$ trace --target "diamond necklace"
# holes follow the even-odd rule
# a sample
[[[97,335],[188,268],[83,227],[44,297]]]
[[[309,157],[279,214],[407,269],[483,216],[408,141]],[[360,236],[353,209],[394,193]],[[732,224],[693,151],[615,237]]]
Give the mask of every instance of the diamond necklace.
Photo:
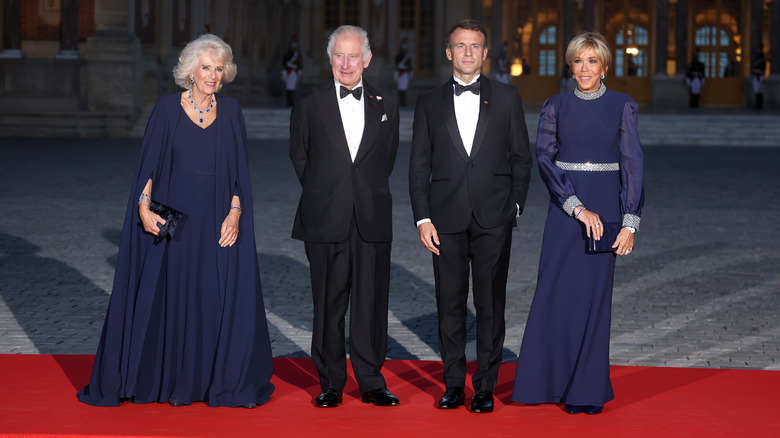
[[[199,112],[198,122],[199,124],[203,124],[204,123],[203,116],[204,112],[207,113],[212,109],[214,103],[214,99],[212,95],[211,100],[209,107],[207,109],[203,110],[198,109],[192,98],[192,91],[190,88],[189,93],[189,100],[193,107],[193,109]]]
[[[606,88],[604,84],[605,83],[601,83],[599,88],[597,91],[589,93],[584,92],[575,87],[573,91],[575,95],[579,98],[583,100],[594,100],[600,98],[606,92]]]

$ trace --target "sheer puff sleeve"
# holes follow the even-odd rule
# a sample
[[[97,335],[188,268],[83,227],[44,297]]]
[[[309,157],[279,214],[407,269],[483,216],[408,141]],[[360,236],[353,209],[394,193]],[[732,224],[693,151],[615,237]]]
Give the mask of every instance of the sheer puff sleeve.
[[[643,155],[638,130],[638,107],[636,102],[631,98],[627,96],[620,125],[620,177],[621,181],[620,206],[623,217],[623,227],[639,228],[641,213],[644,201],[644,193],[642,181],[643,177]]]
[[[537,135],[536,147],[539,170],[542,179],[546,185],[552,199],[569,215],[573,215],[573,211],[578,205],[582,205],[575,193],[575,188],[564,170],[555,165],[555,161],[558,155],[557,130],[557,115],[554,101],[551,97],[545,102],[540,113]]]

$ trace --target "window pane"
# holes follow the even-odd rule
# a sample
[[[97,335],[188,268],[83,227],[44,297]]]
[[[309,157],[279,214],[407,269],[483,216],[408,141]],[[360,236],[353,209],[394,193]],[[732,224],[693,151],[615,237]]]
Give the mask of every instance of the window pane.
[[[550,45],[555,44],[556,30],[556,26],[548,26],[540,35],[540,44],[546,45]]]

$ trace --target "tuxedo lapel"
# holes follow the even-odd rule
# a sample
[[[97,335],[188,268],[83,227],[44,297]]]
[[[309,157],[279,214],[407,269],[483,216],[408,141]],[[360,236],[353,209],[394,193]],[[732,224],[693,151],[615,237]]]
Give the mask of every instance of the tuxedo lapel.
[[[355,158],[355,163],[360,162],[375,144],[376,137],[380,129],[384,112],[382,102],[377,97],[374,89],[364,81],[364,91],[363,95],[364,103],[364,114],[365,116],[363,133],[356,157]]]
[[[455,114],[452,82],[448,81],[442,88],[443,92],[442,93],[443,105],[445,116],[445,122],[453,144],[457,152],[465,161],[469,161],[469,157],[464,146],[457,123],[457,119]]]
[[[477,80],[481,83],[480,88],[480,109],[471,153],[471,157],[476,157],[483,142],[489,121],[491,105],[491,86],[490,81],[482,76]]]
[[[314,90],[314,99],[317,110],[320,115],[327,133],[330,139],[330,143],[344,155],[347,160],[352,161],[341,117],[333,81],[332,79]]]

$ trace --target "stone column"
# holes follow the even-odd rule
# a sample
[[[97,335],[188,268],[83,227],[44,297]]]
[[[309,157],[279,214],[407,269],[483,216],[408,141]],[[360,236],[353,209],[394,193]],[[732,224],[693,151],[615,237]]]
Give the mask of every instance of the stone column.
[[[18,59],[23,57],[23,53],[21,49],[21,0],[3,0],[3,49],[0,53],[0,59]]]
[[[751,72],[753,68],[753,64],[761,53],[763,44],[762,43],[763,0],[751,0],[751,11],[750,15],[751,21],[750,29],[751,65]]]
[[[770,29],[770,40],[772,43],[769,48],[770,52],[770,79],[780,80],[780,0],[773,0],[771,4]]]
[[[676,65],[676,69],[675,78],[684,78],[686,74],[688,63],[688,0],[677,0],[676,9],[676,27],[675,31]]]
[[[490,38],[488,43],[491,66],[496,65],[498,59],[501,55],[501,48],[503,44],[503,40],[502,36],[503,30],[503,0],[493,0],[492,3],[491,15]]]
[[[770,52],[770,73],[769,77],[764,84],[764,107],[771,109],[776,109],[780,108],[780,0],[773,0],[771,4],[770,19],[770,38],[771,44],[768,49]]]
[[[113,137],[121,137],[129,135],[135,120],[139,115],[142,107],[141,90],[141,59],[140,42],[134,33],[134,0],[95,0],[95,18],[96,30],[88,37],[85,53],[87,64],[88,110],[104,114],[106,134]]]
[[[584,31],[589,32],[594,31],[595,27],[595,13],[594,0],[585,0],[584,5],[584,11],[585,15],[584,20]]]
[[[78,37],[79,29],[78,25],[79,11],[79,4],[78,0],[61,0],[61,9],[60,51],[56,54],[55,59],[65,59],[67,60],[80,59],[81,55],[78,48]]]
[[[657,0],[656,18],[655,41],[656,45],[655,74],[657,76],[663,75],[668,77],[666,69],[668,48],[668,0]]]
[[[568,45],[569,41],[574,37],[575,29],[575,22],[576,6],[574,0],[564,0],[563,15],[563,26],[562,41],[565,54],[565,49]]]
[[[754,108],[756,104],[756,96],[753,90],[752,79],[752,74],[759,56],[763,56],[764,47],[762,41],[763,5],[763,0],[750,0],[750,14],[749,41],[750,52],[749,56],[746,60],[749,64],[748,73],[744,83],[744,95],[743,100],[747,108]],[[764,82],[764,90],[766,93],[767,84]],[[765,101],[769,101],[768,100],[765,93]]]
[[[471,11],[471,18],[478,21],[483,22],[483,0],[472,0],[471,3],[472,6]]]
[[[677,75],[673,78],[670,78],[666,69],[668,50],[668,0],[657,0],[655,38],[656,51],[655,64],[655,70],[652,80],[651,102],[654,107],[669,108],[685,108],[688,103],[688,96],[684,78]],[[680,27],[678,22],[677,30],[679,31]]]

